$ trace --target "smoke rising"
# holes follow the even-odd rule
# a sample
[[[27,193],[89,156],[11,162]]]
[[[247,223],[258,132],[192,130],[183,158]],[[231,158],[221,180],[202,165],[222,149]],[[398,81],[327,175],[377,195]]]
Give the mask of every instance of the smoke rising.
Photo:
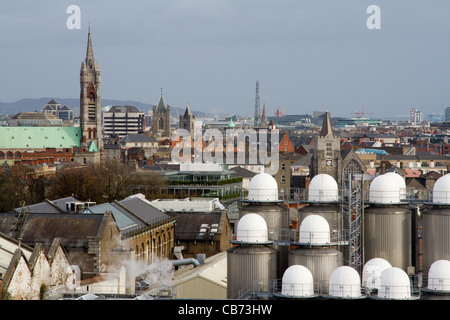
[[[124,266],[126,267],[132,276],[140,280],[144,280],[148,282],[151,288],[155,288],[161,286],[171,286],[174,274],[174,270],[172,264],[169,260],[160,258],[154,255],[152,255],[152,264],[147,264],[143,261],[130,261],[128,260],[123,262]]]

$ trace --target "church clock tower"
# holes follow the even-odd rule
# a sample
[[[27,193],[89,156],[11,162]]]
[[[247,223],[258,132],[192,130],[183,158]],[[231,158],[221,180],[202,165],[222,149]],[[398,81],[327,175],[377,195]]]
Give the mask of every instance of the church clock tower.
[[[88,36],[86,58],[81,64],[80,77],[80,125],[82,130],[81,145],[84,150],[89,152],[102,151],[103,149],[102,125],[101,120],[101,108],[100,85],[100,71],[98,63],[95,61],[93,51],[90,30],[89,28]]]
[[[315,140],[315,146],[311,164],[310,172],[311,178],[316,175],[324,173],[330,175],[337,181],[339,181],[339,176],[342,169],[342,159],[340,147],[340,138],[334,135],[332,129],[328,111],[327,111],[324,116],[322,127],[320,134]]]

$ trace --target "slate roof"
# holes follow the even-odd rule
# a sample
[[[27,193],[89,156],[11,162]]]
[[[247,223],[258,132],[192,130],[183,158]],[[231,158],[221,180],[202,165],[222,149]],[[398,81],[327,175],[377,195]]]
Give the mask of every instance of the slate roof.
[[[158,222],[170,219],[170,216],[169,216],[160,210],[156,208],[151,205],[150,201],[146,200],[142,194],[137,194],[128,197],[120,201],[115,202],[120,205],[126,209],[136,217],[146,224],[150,225]]]
[[[108,112],[117,113],[141,113],[135,106],[129,105],[126,105],[122,106],[112,106],[108,111]]]
[[[251,178],[255,176],[256,174],[256,173],[241,167],[240,166],[236,166],[229,169],[235,172],[235,176],[238,177]]]
[[[60,238],[63,245],[70,247],[80,247],[87,246],[88,242],[88,237],[94,237],[99,235],[103,220],[109,218],[111,214],[92,214],[88,215],[84,214],[48,213],[30,213],[23,222],[20,235],[16,235],[10,234],[17,222],[17,214],[0,214],[0,231],[6,234],[17,238],[20,236],[25,244],[33,246],[37,243],[41,243],[48,249],[55,238]]]
[[[204,213],[195,212],[197,213],[185,212],[167,212],[168,215],[175,218],[177,222],[175,226],[175,238],[182,240],[186,240],[195,239],[198,235],[200,228],[202,224],[207,224],[210,226],[214,224],[219,224],[219,233],[223,225],[222,220],[222,215],[227,213],[218,212]]]
[[[79,202],[78,200],[73,197],[68,197],[64,198],[58,199],[51,201],[47,200],[36,204],[29,205],[24,208],[25,211],[35,213],[59,213],[66,212],[66,203],[71,202]],[[22,212],[22,207],[20,207],[13,210],[17,212],[18,213]]]
[[[150,137],[145,134],[132,134],[128,133],[123,139],[121,139],[120,143],[135,142],[156,142],[156,138],[154,137]]]

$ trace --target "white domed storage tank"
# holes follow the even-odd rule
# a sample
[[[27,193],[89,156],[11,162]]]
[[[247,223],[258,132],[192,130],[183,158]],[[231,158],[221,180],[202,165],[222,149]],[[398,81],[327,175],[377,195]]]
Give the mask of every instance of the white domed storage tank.
[[[267,225],[262,217],[257,214],[247,214],[239,220],[237,227],[237,240],[232,242],[238,245],[227,250],[227,299],[237,299],[244,298],[251,292],[255,291],[268,292],[270,281],[277,279],[278,259],[278,251],[268,246],[271,242],[267,240]],[[254,288],[255,283],[258,283],[258,288]]]
[[[298,222],[301,223],[306,216],[313,215],[319,215],[323,217],[327,220],[333,235],[331,236],[337,240],[337,236],[342,227],[341,214],[339,199],[338,185],[335,179],[331,176],[327,174],[317,174],[311,180],[308,189],[308,200],[305,202],[309,205],[302,207],[298,210],[299,217]]]
[[[411,299],[411,287],[410,280],[406,272],[399,268],[395,267],[385,269],[381,274],[380,279],[380,287],[378,291],[378,298],[387,299]]]
[[[438,179],[435,183],[433,187],[433,203],[437,204],[450,205],[450,173],[448,173]]]
[[[328,292],[328,282],[332,271],[338,267],[343,265],[343,253],[333,248],[329,241],[330,237],[326,234],[329,229],[328,222],[323,217],[316,215],[310,215],[303,220],[299,227],[299,242],[294,244],[300,246],[289,252],[289,266],[296,265],[303,265],[311,271],[315,282],[319,284],[320,293],[324,293]]]
[[[399,189],[399,194],[400,200],[406,199],[407,198],[406,191],[406,184],[404,179],[400,174],[393,172],[388,172],[383,175],[385,175],[391,177],[397,182]]]
[[[261,173],[254,176],[251,180],[249,184],[248,201],[265,202],[276,202],[279,200],[278,195],[278,186],[276,180],[269,174],[265,173]]]
[[[301,223],[299,229],[299,244],[326,245],[330,244],[330,228],[328,223],[326,219],[319,215],[308,215]]]
[[[284,273],[282,279],[282,288],[281,295],[285,297],[300,298],[311,298],[315,296],[314,291],[314,285],[313,276],[309,269],[304,266],[300,265],[293,265],[288,267]]]
[[[442,259],[432,263],[428,271],[427,284],[426,288],[422,288],[423,295],[421,297],[422,300],[450,300],[450,261]]]
[[[446,174],[438,179],[435,183],[433,189],[433,202],[421,211],[423,222],[423,238],[422,242],[423,246],[423,271],[426,275],[432,263],[439,260],[450,260],[450,174]]]
[[[267,225],[263,217],[257,214],[253,213],[249,213],[240,219],[238,223],[236,237],[236,242],[244,243],[263,244],[268,243],[268,232]]]
[[[310,182],[308,189],[308,202],[339,202],[338,186],[336,180],[331,176],[327,174],[319,174],[314,176]]]
[[[369,200],[371,203],[388,204],[400,204],[400,188],[396,179],[386,174],[375,177],[370,184],[369,196]]]
[[[396,180],[388,175],[381,175],[372,180],[370,185],[369,196],[369,206],[364,209],[363,232],[364,248],[363,246],[365,262],[373,258],[382,258],[390,262],[393,267],[398,267],[406,271],[409,266],[412,265],[413,255],[413,248],[412,244],[413,232],[412,212],[410,208],[400,203],[400,189]]]
[[[428,274],[428,283],[427,288],[430,290],[434,290],[441,291],[450,292],[450,260],[438,260],[433,263],[430,268]]]
[[[361,298],[361,280],[359,275],[356,270],[349,266],[340,266],[333,271],[330,277],[329,284],[329,294],[331,297],[346,298]]]
[[[362,273],[362,286],[370,291],[379,289],[381,273],[386,269],[393,266],[386,260],[382,258],[372,258],[364,265]]]
[[[275,242],[270,246],[279,251],[278,268],[279,271],[278,278],[281,278],[284,271],[288,266],[287,257],[289,249],[289,239],[286,239],[288,234],[289,226],[289,209],[281,205],[278,199],[278,186],[276,180],[269,174],[265,173],[261,173],[254,176],[249,183],[249,188],[248,199],[242,202],[246,204],[239,209],[239,219],[250,213],[255,213],[263,217],[267,224],[269,239]],[[281,244],[286,243],[286,245]]]

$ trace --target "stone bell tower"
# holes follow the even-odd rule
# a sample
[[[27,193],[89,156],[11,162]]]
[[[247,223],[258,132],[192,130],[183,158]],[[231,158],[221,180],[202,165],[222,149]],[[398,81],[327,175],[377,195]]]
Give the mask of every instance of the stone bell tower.
[[[103,149],[102,124],[100,87],[100,71],[98,63],[95,61],[93,51],[90,29],[89,27],[87,46],[86,57],[81,63],[80,78],[80,126],[82,130],[81,145],[85,151],[102,151]]]

